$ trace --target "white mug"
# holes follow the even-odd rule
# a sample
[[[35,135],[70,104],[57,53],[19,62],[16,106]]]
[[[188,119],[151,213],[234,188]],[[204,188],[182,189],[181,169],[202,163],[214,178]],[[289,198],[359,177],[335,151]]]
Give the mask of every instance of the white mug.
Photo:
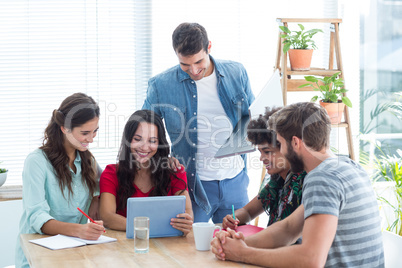
[[[196,222],[198,223],[193,223],[193,230],[196,248],[198,250],[202,251],[206,251],[210,249],[210,244],[213,237],[214,230],[217,229],[221,230],[221,226],[216,226],[212,223],[204,222]]]

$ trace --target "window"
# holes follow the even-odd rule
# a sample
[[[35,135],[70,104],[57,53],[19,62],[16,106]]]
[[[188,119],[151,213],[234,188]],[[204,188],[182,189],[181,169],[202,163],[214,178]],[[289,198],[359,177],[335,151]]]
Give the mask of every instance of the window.
[[[100,129],[96,141],[89,147],[101,166],[115,162],[124,124],[129,115],[142,106],[149,77],[177,64],[177,59],[171,46],[171,34],[178,24],[185,21],[199,22],[207,29],[212,45],[211,54],[217,58],[228,59],[242,62],[247,69],[255,96],[263,88],[273,70],[278,30],[276,17],[338,17],[337,0],[287,0],[276,2],[260,0],[254,1],[229,0],[213,1],[174,0],[170,1],[160,0],[78,0],[62,1],[38,0],[0,1],[0,123],[0,157],[1,165],[10,170],[6,184],[21,184],[21,174],[25,157],[41,144],[43,133],[53,110],[57,108],[65,97],[75,92],[84,92],[98,100],[101,107]],[[262,168],[258,166],[255,173],[258,179]],[[251,163],[259,163],[257,152],[257,160]],[[318,62],[323,56],[317,56]]]
[[[372,159],[376,156],[381,156],[381,152],[375,147],[375,142],[382,142],[378,144],[385,154],[394,155],[398,156],[396,150],[402,148],[402,127],[401,123],[402,115],[402,65],[400,60],[402,56],[402,1],[371,0],[361,12],[360,16],[361,30],[360,70],[361,74],[361,108],[360,131],[362,134],[361,149],[368,153],[369,158]]]
[[[135,6],[139,2],[130,1],[80,0],[58,1],[42,0],[28,1],[17,0],[13,1],[1,1],[0,6],[0,121],[0,160],[5,168],[10,169],[6,184],[20,184],[24,158],[41,144],[44,130],[54,109],[57,109],[64,98],[76,92],[84,92],[99,102],[101,108],[100,129],[96,140],[90,147],[102,167],[115,161],[125,120],[139,105],[143,100],[145,87],[138,84],[144,74],[135,70],[140,68],[136,60],[137,46],[143,40],[137,37],[146,26],[138,23],[138,15],[147,7],[143,5]]]

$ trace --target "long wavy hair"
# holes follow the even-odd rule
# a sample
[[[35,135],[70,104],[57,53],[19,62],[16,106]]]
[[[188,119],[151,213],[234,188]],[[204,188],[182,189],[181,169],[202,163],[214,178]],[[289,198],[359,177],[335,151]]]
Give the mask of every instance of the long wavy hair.
[[[118,210],[122,210],[126,209],[127,201],[128,198],[135,194],[136,190],[134,186],[134,179],[139,169],[139,164],[135,159],[131,151],[131,142],[140,123],[144,122],[153,124],[157,127],[158,139],[159,142],[157,151],[154,156],[150,159],[151,178],[151,182],[154,188],[150,195],[151,196],[166,196],[169,192],[171,188],[171,181],[170,177],[173,176],[178,179],[174,172],[170,169],[168,164],[169,158],[170,147],[167,141],[163,122],[160,116],[149,110],[138,110],[131,115],[125,126],[122,139],[118,157],[117,173],[118,183],[117,196],[119,196],[117,207]]]
[[[60,126],[63,126],[67,129],[71,130],[82,125],[100,115],[99,107],[93,99],[85,94],[81,93],[75,93],[65,99],[57,110],[54,110],[47,128],[45,129],[43,143],[41,147],[54,169],[54,172],[58,180],[61,191],[64,197],[64,189],[67,187],[69,194],[69,198],[74,194],[72,187],[72,178],[69,167],[69,158],[64,146],[65,138]],[[82,180],[88,189],[90,196],[93,196],[96,189],[96,163],[94,158],[89,150],[83,152],[76,150],[80,154],[81,160]]]

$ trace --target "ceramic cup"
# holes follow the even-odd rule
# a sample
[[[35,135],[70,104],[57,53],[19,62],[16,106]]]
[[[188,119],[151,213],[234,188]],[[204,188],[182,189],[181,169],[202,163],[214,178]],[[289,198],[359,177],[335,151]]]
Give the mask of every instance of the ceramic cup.
[[[210,244],[213,237],[214,230],[217,229],[221,230],[221,226],[216,226],[212,223],[203,222],[199,222],[197,223],[193,223],[193,230],[196,248],[197,250],[204,251],[210,250]]]

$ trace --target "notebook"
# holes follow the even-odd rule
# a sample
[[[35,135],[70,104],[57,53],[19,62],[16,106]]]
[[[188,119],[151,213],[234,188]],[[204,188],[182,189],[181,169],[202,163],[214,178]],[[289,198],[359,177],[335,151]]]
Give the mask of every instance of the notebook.
[[[263,230],[264,228],[253,225],[241,225],[237,227],[235,231],[238,232],[242,232],[245,238],[246,237],[252,235],[259,232]],[[217,231],[219,231],[220,230],[215,230],[214,232],[214,236]],[[223,230],[225,230],[224,228]]]
[[[162,237],[183,236],[182,232],[170,226],[171,218],[176,218],[177,215],[185,212],[186,197],[181,195],[177,196],[146,197],[140,197],[128,198],[127,205],[126,238],[134,238],[134,218],[144,216],[149,217],[150,221],[149,236],[151,238]]]
[[[54,236],[44,238],[29,240],[29,242],[48,248],[54,250],[83,246],[91,244],[98,244],[112,242],[117,241],[117,239],[101,235],[98,239],[99,240],[88,240],[75,237],[72,237],[59,234]]]
[[[264,114],[266,107],[283,107],[283,99],[282,90],[280,82],[280,78],[278,69],[277,69],[266,84],[257,97],[249,107],[249,114],[242,117],[234,128],[232,133],[225,143],[220,148],[215,155],[215,158],[219,158],[226,157],[234,155],[242,154],[254,151],[255,149],[247,139],[247,127],[251,117],[251,119],[257,118],[260,114]]]

